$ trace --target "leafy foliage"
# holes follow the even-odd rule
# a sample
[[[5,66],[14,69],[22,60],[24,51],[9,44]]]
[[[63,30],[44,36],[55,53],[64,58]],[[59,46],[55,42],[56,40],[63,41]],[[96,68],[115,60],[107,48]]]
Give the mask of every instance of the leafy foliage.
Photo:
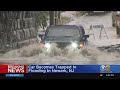
[[[38,29],[39,25],[43,30],[47,25],[47,24],[49,17],[48,19],[49,15],[49,12],[47,11],[35,11],[35,25]]]

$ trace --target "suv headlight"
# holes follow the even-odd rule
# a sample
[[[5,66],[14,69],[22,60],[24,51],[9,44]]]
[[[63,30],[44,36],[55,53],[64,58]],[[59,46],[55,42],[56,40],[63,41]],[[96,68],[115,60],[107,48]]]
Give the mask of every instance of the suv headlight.
[[[78,44],[73,42],[72,45],[73,48],[77,48],[78,46]]]
[[[46,43],[45,46],[46,48],[50,48],[51,44],[50,46],[50,43]]]

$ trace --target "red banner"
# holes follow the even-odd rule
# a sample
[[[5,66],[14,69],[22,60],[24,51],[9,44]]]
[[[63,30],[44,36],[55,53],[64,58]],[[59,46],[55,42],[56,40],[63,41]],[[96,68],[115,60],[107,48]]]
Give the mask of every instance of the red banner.
[[[27,73],[27,65],[18,65],[11,64],[7,65],[0,65],[0,73]]]
[[[0,73],[8,73],[8,65],[0,65]]]

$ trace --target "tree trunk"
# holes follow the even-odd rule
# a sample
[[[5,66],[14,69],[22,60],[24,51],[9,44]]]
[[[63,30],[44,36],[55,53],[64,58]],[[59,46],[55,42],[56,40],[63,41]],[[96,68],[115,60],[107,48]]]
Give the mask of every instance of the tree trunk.
[[[50,11],[49,14],[50,12],[50,25],[54,25],[55,24],[54,19],[54,11]]]

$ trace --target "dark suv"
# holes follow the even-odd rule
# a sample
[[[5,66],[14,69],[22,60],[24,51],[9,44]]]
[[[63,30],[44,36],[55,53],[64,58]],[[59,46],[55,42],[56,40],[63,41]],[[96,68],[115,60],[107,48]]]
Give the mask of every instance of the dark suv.
[[[62,48],[63,49],[67,47],[67,46],[71,46],[69,47],[73,49],[78,48],[83,48],[85,44],[86,46],[87,42],[87,38],[89,37],[89,35],[85,35],[85,32],[83,27],[82,26],[70,25],[58,25],[54,26],[49,26],[46,30],[45,35],[41,36],[42,42],[40,43],[44,44],[44,47],[48,49],[50,49],[52,47],[52,43],[55,43],[56,44],[58,48]]]

